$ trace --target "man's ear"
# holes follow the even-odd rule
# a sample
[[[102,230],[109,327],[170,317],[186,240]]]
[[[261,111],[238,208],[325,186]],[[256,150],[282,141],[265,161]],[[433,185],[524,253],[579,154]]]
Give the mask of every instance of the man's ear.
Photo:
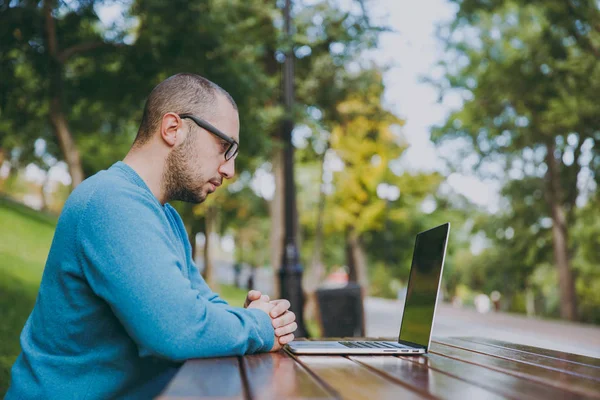
[[[160,134],[162,139],[168,146],[172,147],[176,145],[178,138],[178,134],[182,134],[182,129],[183,123],[181,119],[178,114],[172,113],[165,113],[162,118],[160,130]]]

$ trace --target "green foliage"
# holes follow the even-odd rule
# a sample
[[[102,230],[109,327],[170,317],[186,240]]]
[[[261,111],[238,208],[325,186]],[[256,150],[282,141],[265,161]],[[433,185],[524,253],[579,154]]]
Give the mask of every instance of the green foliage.
[[[392,284],[394,281],[390,279],[390,275],[388,267],[382,263],[378,263],[369,269],[370,275],[370,288],[369,295],[376,297],[390,298],[395,299],[397,296],[397,288]]]
[[[339,235],[349,230],[359,233],[363,238],[371,259],[404,266],[407,270],[410,266],[408,259],[414,243],[415,230],[423,226],[418,221],[420,217],[413,211],[418,210],[424,198],[435,192],[442,179],[439,175],[424,173],[395,175],[388,166],[403,153],[405,146],[401,136],[396,133],[403,122],[383,108],[381,102],[383,87],[380,76],[375,69],[361,75],[362,90],[352,95],[338,106],[339,123],[332,130],[331,149],[344,165],[343,170],[333,173],[334,192],[327,198],[326,233]],[[397,200],[384,200],[377,195],[377,188],[382,182],[399,187],[400,195]],[[393,267],[391,274],[397,277],[406,269]]]
[[[49,123],[49,103],[52,96],[59,96],[76,140],[96,140],[113,159],[124,151],[116,145],[105,145],[121,133],[114,126],[130,108],[123,102],[118,89],[124,87],[118,68],[119,47],[123,44],[119,35],[114,35],[116,40],[107,40],[99,26],[99,21],[94,9],[98,2],[92,1],[56,4],[48,0],[56,26],[58,60],[54,60],[50,54],[43,7],[34,2],[19,1],[7,3],[0,8],[0,13],[3,22],[0,34],[3,44],[0,50],[0,63],[4,78],[0,87],[0,114],[2,118],[0,125],[0,147],[8,151],[13,166],[23,166],[33,162],[45,170],[66,157]],[[83,161],[87,174],[97,171],[100,166],[93,164],[84,152]],[[43,139],[47,145],[43,154],[35,153],[34,148],[35,139]],[[62,69],[57,78],[50,66],[55,61],[60,62]]]
[[[580,301],[579,310],[583,320],[591,323],[600,324],[600,268],[597,268],[600,264],[600,203],[597,195],[584,207],[578,210],[578,214],[577,223],[573,230],[573,242],[577,244],[574,253],[573,262],[576,273],[576,288]]]
[[[596,131],[600,123],[594,100],[600,84],[600,68],[594,55],[584,51],[567,35],[545,17],[552,2],[545,6],[527,5],[506,1],[499,1],[494,14],[489,14],[479,2],[465,2],[461,7],[455,23],[447,38],[453,57],[442,64],[448,73],[440,85],[443,94],[446,90],[455,90],[461,93],[465,103],[461,110],[453,113],[444,126],[434,130],[433,138],[440,143],[459,137],[466,138],[474,150],[484,158],[504,165],[504,170],[513,170],[510,178],[523,175],[543,177],[547,168],[544,157],[547,145],[556,146],[554,157],[560,166],[560,174],[565,193],[559,200],[571,209],[577,196],[576,177],[582,167],[578,159],[586,141],[593,143],[598,140]],[[597,13],[590,13],[586,23],[592,23]],[[563,161],[571,158],[566,154],[573,154],[575,162]],[[472,34],[479,36],[477,40],[470,40]]]
[[[586,271],[587,287],[578,277],[576,287],[580,302],[580,318],[587,321],[597,320],[588,302],[596,296],[585,288],[596,285],[596,275],[587,270],[589,253],[579,250],[593,240],[582,234],[582,221],[589,221],[591,207],[577,207],[576,198],[593,196],[593,187],[577,181],[583,173],[598,181],[600,158],[598,153],[600,117],[597,111],[597,94],[600,89],[600,68],[598,64],[600,37],[597,29],[600,13],[595,2],[495,0],[491,1],[468,0],[456,2],[459,7],[454,22],[440,31],[448,46],[447,57],[442,63],[447,75],[438,82],[441,93],[454,92],[462,96],[464,105],[450,115],[444,125],[433,130],[432,137],[441,146],[459,140],[463,151],[449,162],[457,170],[477,169],[481,176],[499,179],[504,183],[502,210],[494,216],[479,215],[471,232],[485,234],[489,247],[481,255],[470,257],[464,253],[459,279],[482,291],[501,290],[514,310],[522,308],[524,292],[530,291],[542,314],[555,316],[558,308],[557,274],[548,267],[554,264],[551,226],[558,223],[550,208],[551,203],[565,212],[569,252],[574,272]],[[549,174],[551,165],[556,166],[556,178]]]
[[[508,301],[514,296],[523,292],[530,286],[529,278],[538,265],[553,263],[553,256],[550,227],[551,221],[540,218],[540,209],[545,210],[545,204],[541,199],[541,181],[535,177],[507,183],[502,193],[505,198],[507,206],[504,211],[492,216],[481,215],[475,221],[472,230],[476,232],[483,232],[493,245],[475,257],[463,256],[461,263],[463,270],[462,282],[489,294],[494,290],[499,290]]]
[[[295,72],[297,87],[297,102],[305,107],[310,107],[311,113],[318,109],[320,116],[315,121],[319,127],[328,131],[332,129],[331,124],[340,120],[338,105],[351,95],[368,90],[372,82],[378,79],[365,79],[364,75],[379,75],[379,70],[361,64],[361,73],[355,74],[349,73],[346,67],[351,62],[360,63],[359,57],[362,51],[377,47],[378,33],[386,28],[375,26],[361,13],[348,12],[337,7],[331,1],[323,0],[309,7],[305,7],[299,10],[294,17],[295,34],[293,39],[296,57],[295,64]],[[308,115],[300,119],[296,122],[304,122],[315,118]]]
[[[181,0],[167,3],[155,0],[139,0],[134,2],[130,12],[139,21],[135,41],[126,57],[127,62],[123,69],[135,92],[129,94],[137,103],[149,93],[153,86],[174,73],[183,72],[197,73],[217,83],[230,93],[238,104],[242,129],[242,150],[238,161],[243,165],[264,151],[264,146],[268,145],[268,136],[263,133],[277,115],[273,108],[277,98],[278,75],[273,73],[278,69],[273,56],[276,45],[277,32],[273,23],[276,11],[274,3],[265,3],[261,1],[203,1],[192,3]],[[243,132],[253,132],[245,141]],[[142,108],[138,106],[138,116],[141,117]],[[269,66],[273,69],[271,73],[267,73]]]
[[[366,91],[354,94],[338,105],[337,110],[341,122],[335,125],[331,133],[331,150],[343,162],[343,169],[333,175],[335,191],[329,200],[329,204],[335,204],[327,214],[327,231],[344,232],[349,229],[354,229],[361,233],[382,228],[386,201],[377,197],[377,185],[386,181],[390,184],[397,183],[398,178],[388,169],[388,162],[400,156],[405,147],[399,143],[399,139],[391,130],[393,124],[401,125],[402,121],[382,108],[381,101],[383,86],[380,74],[370,75],[365,74],[364,79],[371,83]]]
[[[570,42],[575,42],[583,50],[588,53],[593,54],[596,58],[600,58],[600,33],[598,29],[598,23],[600,23],[600,9],[594,0],[573,1],[551,0],[538,1],[516,0],[463,0],[455,3],[460,3],[460,9],[456,19],[464,19],[473,24],[477,24],[480,17],[480,12],[493,13],[500,11],[508,4],[522,7],[531,5],[539,9],[544,18],[549,23],[544,27],[545,35],[551,36],[568,37]]]

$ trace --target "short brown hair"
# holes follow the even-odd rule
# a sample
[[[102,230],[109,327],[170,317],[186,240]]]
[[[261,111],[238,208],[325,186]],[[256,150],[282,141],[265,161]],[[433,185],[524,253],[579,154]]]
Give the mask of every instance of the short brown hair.
[[[205,118],[214,112],[214,107],[218,93],[226,97],[236,111],[237,105],[229,93],[213,82],[199,75],[188,73],[181,73],[172,76],[157,85],[150,94],[146,102],[142,119],[138,132],[133,144],[135,146],[141,146],[149,140],[154,132],[160,125],[163,115],[169,112],[180,113],[193,113]]]

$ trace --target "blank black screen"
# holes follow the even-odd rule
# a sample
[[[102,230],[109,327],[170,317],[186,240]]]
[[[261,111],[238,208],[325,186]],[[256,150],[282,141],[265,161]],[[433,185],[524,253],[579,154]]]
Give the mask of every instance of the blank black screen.
[[[449,224],[447,223],[417,235],[411,268],[404,309],[399,340],[420,345],[428,348],[441,275],[447,238],[449,230]]]

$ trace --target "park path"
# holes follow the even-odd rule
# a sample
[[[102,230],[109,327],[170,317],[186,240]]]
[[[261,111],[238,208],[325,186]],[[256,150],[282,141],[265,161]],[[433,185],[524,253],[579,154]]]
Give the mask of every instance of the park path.
[[[501,312],[493,312],[481,314],[473,309],[463,308],[457,308],[447,303],[440,303],[437,308],[433,330],[434,337],[463,336],[477,336],[579,354],[600,358],[600,327],[592,325],[573,323],[555,320],[544,320],[537,318],[532,318],[521,315]],[[397,337],[402,316],[403,301],[368,297],[365,301],[366,332],[368,336],[381,337]]]

